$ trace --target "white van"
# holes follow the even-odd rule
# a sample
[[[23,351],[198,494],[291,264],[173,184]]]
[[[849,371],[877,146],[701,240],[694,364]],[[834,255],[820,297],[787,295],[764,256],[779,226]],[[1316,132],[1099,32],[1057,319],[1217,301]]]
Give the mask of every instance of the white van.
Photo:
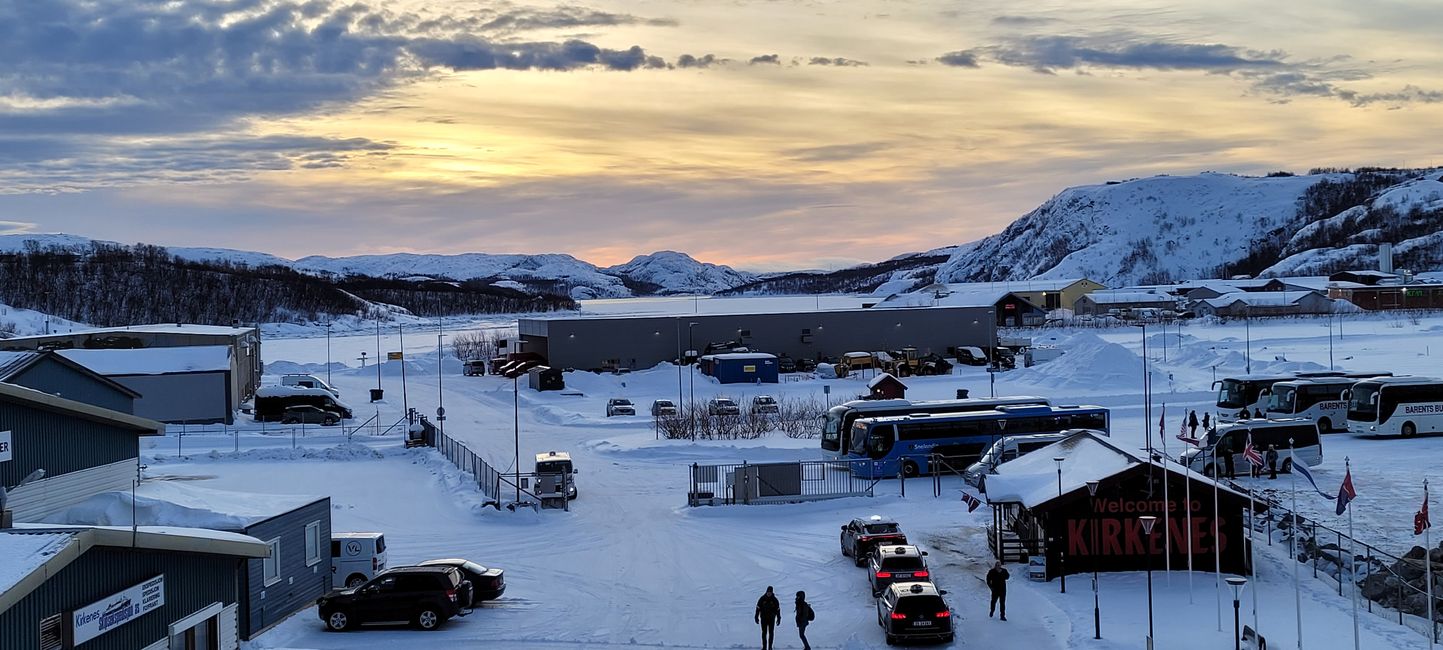
[[[1225,440],[1234,460],[1234,475],[1247,475],[1250,465],[1242,454],[1250,436],[1254,448],[1260,456],[1265,456],[1269,446],[1275,446],[1278,453],[1278,470],[1285,473],[1291,472],[1293,458],[1309,467],[1319,466],[1324,458],[1318,424],[1314,421],[1300,418],[1253,420],[1219,427],[1207,433],[1202,447],[1188,448],[1180,458],[1180,463],[1209,477],[1214,475],[1216,464],[1218,470],[1225,469],[1226,460],[1215,460],[1217,445]]]
[[[309,388],[317,388],[325,390],[329,392],[336,397],[340,397],[340,391],[326,383],[325,381],[311,374],[287,374],[282,376],[282,385]]]
[[[549,451],[536,454],[534,470],[536,477],[536,494],[540,499],[561,498],[563,486],[565,486],[565,498],[569,500],[577,498],[578,494],[574,479],[576,472],[568,452]]]
[[[980,458],[963,471],[963,478],[966,483],[975,487],[979,486],[983,476],[994,472],[998,466],[1026,454],[1050,445],[1077,433],[1077,429],[1060,432],[1004,436],[998,439],[984,451]]]
[[[332,533],[331,547],[332,563],[332,586],[337,589],[346,588],[353,588],[369,580],[387,568],[386,555],[386,546],[383,533]]]

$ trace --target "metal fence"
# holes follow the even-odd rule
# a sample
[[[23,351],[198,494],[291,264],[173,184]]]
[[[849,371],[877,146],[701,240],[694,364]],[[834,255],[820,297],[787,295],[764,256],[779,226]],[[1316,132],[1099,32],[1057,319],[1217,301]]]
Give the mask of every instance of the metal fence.
[[[850,461],[795,461],[789,462],[754,464],[750,463],[709,465],[692,464],[689,468],[688,505],[693,507],[705,505],[747,505],[792,503],[861,496],[871,497],[877,480],[859,478],[850,471]]]
[[[471,476],[478,489],[487,498],[483,505],[500,509],[504,507],[514,510],[517,505],[536,509],[545,505],[553,505],[557,500],[545,495],[539,496],[530,489],[530,482],[537,477],[530,474],[502,473],[491,465],[462,442],[446,435],[429,422],[426,418],[422,417],[418,420],[422,426],[422,437],[427,445],[433,447],[462,472]],[[569,503],[562,499],[558,506],[569,510]],[[569,487],[569,476],[562,488]]]

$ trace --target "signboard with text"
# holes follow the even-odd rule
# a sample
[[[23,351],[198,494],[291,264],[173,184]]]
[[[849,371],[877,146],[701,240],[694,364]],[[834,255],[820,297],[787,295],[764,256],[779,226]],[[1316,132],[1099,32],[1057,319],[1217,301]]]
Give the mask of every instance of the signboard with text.
[[[164,605],[164,576],[160,575],[109,597],[75,610],[71,615],[73,644],[78,645],[102,635]]]
[[[0,462],[5,462],[13,460],[13,439],[11,431],[0,431]]]

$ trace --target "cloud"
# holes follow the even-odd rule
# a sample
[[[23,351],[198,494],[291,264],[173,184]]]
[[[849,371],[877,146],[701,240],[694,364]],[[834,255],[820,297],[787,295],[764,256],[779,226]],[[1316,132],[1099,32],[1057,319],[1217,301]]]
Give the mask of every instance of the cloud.
[[[707,54],[699,57],[689,54],[684,54],[678,57],[675,66],[678,68],[707,68],[712,66],[728,63],[727,59],[717,57],[712,54]]]
[[[804,162],[834,162],[860,159],[891,148],[890,144],[883,142],[865,142],[859,143],[800,148],[786,151],[783,153],[791,159]]]
[[[846,67],[855,67],[868,66],[867,62],[838,57],[829,58],[827,57],[811,57],[809,60],[809,65],[816,65]]]
[[[1043,25],[1058,22],[1056,18],[1037,16],[1007,15],[1000,15],[992,18],[991,23],[994,25],[1010,27],[1023,27]]]
[[[951,66],[975,68],[979,67],[977,54],[973,51],[955,51],[939,56],[936,60],[942,64]]]
[[[761,55],[751,58],[749,62],[750,65],[766,64],[775,65],[780,65],[781,62],[779,54],[770,54],[766,55]]]

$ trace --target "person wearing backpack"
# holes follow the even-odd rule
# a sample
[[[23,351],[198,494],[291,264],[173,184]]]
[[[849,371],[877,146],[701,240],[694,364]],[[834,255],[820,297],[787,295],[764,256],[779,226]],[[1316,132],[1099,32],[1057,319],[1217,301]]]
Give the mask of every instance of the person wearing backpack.
[[[809,643],[805,635],[806,629],[809,624],[815,617],[814,612],[809,603],[805,601],[805,591],[798,591],[796,594],[795,607],[795,618],[799,633],[799,637],[803,644],[803,650],[810,650]]]

